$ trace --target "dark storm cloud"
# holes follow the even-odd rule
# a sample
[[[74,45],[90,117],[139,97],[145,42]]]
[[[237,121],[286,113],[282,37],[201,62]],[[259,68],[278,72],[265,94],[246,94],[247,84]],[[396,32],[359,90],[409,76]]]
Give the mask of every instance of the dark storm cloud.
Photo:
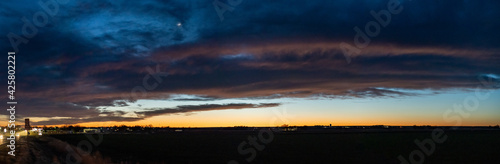
[[[378,36],[371,38],[371,43],[357,55],[352,56],[352,62],[348,64],[339,46],[342,41],[352,45],[356,33],[352,28],[357,26],[363,29],[366,23],[374,20],[369,11],[387,9],[387,0],[371,1],[244,1],[233,10],[224,12],[224,20],[220,21],[211,1],[179,1],[166,2],[154,1],[77,1],[61,5],[56,16],[50,17],[47,26],[38,28],[38,33],[25,44],[20,44],[16,60],[18,97],[27,101],[20,105],[26,110],[21,116],[42,117],[70,117],[75,119],[65,121],[76,123],[95,121],[81,118],[104,114],[100,107],[127,106],[127,102],[139,99],[168,99],[170,94],[192,94],[200,96],[193,99],[173,98],[178,101],[195,100],[214,100],[230,98],[267,99],[271,98],[323,96],[332,98],[347,97],[411,96],[412,94],[389,89],[427,89],[442,90],[455,88],[470,89],[482,84],[477,78],[486,74],[499,76],[500,72],[500,31],[500,1],[401,1],[403,10],[400,14],[392,15],[390,25],[382,28]],[[0,29],[5,35],[10,32],[22,36],[23,16],[31,20],[34,13],[44,10],[32,1],[17,1],[0,4],[0,19],[3,23]],[[144,86],[144,79],[149,73],[146,68],[168,73],[157,87],[142,96],[129,96],[134,87]],[[3,52],[12,51],[8,37],[3,38],[1,47]],[[160,110],[149,114],[157,115],[169,112]],[[116,120],[123,115],[113,115],[112,120]],[[487,76],[496,81],[495,76]]]
[[[211,96],[194,96],[196,97],[182,98],[176,98],[170,99],[173,101],[210,101],[219,100],[219,98]]]
[[[99,110],[85,106],[80,105],[69,102],[59,101],[61,102],[47,100],[44,96],[39,98],[35,98],[31,99],[25,98],[18,100],[19,105],[15,106],[20,110],[16,110],[16,114],[20,116],[41,117],[91,117],[96,116],[100,113]]]
[[[194,112],[207,111],[221,110],[234,109],[258,108],[275,107],[281,105],[278,103],[268,103],[254,104],[238,103],[235,103],[231,104],[212,104],[192,105],[188,105],[178,106],[174,108],[165,108],[151,109],[147,109],[150,111],[140,112],[134,112],[137,114],[141,117],[147,117],[145,118],[161,115],[167,114],[186,113]]]

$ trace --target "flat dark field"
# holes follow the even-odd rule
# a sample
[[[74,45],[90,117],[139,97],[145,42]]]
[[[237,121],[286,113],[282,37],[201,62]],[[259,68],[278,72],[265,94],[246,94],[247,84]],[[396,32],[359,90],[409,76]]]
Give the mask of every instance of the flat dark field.
[[[422,140],[431,138],[431,131],[420,131],[418,132],[360,132],[338,133],[274,133],[274,139],[268,144],[258,143],[266,147],[261,151],[257,150],[255,158],[250,163],[306,163],[310,164],[321,163],[401,163],[398,159],[399,154],[408,160],[409,156],[412,151],[421,149],[414,143],[414,139]],[[238,151],[238,145],[244,141],[248,142],[248,136],[257,137],[258,132],[182,132],[180,133],[158,134],[104,134],[103,141],[97,147],[93,147],[93,154],[97,151],[105,158],[109,158],[115,163],[125,162],[130,163],[225,163],[234,159],[240,163],[248,163],[244,160],[252,155],[249,154],[241,155]],[[436,143],[434,153],[425,156],[424,163],[497,163],[500,159],[500,131],[444,131],[448,138],[443,144]],[[84,135],[78,134],[70,135],[54,135],[50,136],[76,146],[81,140],[88,140]],[[251,148],[247,144],[243,149]]]

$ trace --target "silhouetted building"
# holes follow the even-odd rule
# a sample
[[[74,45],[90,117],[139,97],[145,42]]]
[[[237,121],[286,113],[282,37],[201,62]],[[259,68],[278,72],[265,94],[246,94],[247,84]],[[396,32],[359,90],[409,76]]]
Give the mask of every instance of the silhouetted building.
[[[25,128],[26,130],[30,130],[31,129],[30,126],[29,118],[26,118],[25,121]]]

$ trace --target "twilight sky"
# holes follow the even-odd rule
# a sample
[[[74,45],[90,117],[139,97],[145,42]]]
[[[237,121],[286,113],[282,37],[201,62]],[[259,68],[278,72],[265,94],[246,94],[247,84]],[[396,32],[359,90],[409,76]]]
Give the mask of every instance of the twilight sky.
[[[270,1],[258,0],[228,1],[224,0],[137,1],[72,1],[47,7],[29,0],[0,2],[0,30],[4,35],[0,47],[3,53],[16,50],[16,78],[17,118],[30,118],[34,125],[50,125],[77,124],[91,126],[107,126],[117,124],[167,126],[272,126],[284,124],[299,125],[377,125],[500,125],[500,1],[440,0],[415,0],[411,1],[381,0],[317,0],[309,1],[287,0]],[[8,112],[1,112],[0,123],[6,123]],[[7,72],[0,72],[4,78]]]

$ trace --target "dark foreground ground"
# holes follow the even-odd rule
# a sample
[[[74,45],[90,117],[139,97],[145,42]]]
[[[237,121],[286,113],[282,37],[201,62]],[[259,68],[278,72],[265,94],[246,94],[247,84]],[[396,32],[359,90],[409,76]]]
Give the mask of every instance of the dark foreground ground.
[[[94,134],[95,142],[82,134],[74,134],[43,136],[32,137],[27,139],[28,144],[21,148],[18,157],[25,160],[7,160],[11,157],[4,157],[0,159],[0,163],[156,163],[232,163],[286,163],[305,163],[309,164],[324,163],[401,163],[397,156],[402,156],[411,163],[409,156],[413,153],[415,161],[423,161],[423,163],[498,163],[500,159],[500,131],[444,131],[447,138],[443,143],[429,143],[423,148],[430,151],[424,151],[415,144],[415,140],[424,141],[432,141],[431,131],[397,132],[365,132],[333,133],[284,133],[272,132],[274,138],[270,139],[267,134],[263,134],[264,143],[259,139],[259,131],[229,132],[185,132],[161,134],[102,134],[102,142],[98,141],[98,136]],[[249,146],[255,136],[257,146]],[[241,150],[237,151],[240,144],[242,145]],[[420,160],[419,156],[423,154],[424,158]],[[256,156],[251,159],[252,153]],[[250,162],[246,161],[247,157]]]
[[[232,160],[242,163],[249,163],[245,160],[251,157],[255,149],[255,159],[249,159],[251,163],[402,163],[398,158],[399,154],[410,162],[409,156],[413,152],[415,162],[422,160],[426,163],[498,163],[500,159],[500,131],[444,131],[448,138],[442,143],[430,143],[424,146],[430,151],[424,151],[415,144],[416,139],[420,141],[427,139],[432,140],[431,131],[421,131],[419,132],[375,132],[335,133],[273,133],[274,138],[266,143],[259,141],[258,132],[208,132],[156,134],[104,134],[101,142],[96,146],[92,146],[92,154],[100,154],[110,162],[117,163],[124,162],[135,163],[227,163]],[[53,135],[53,137],[73,145],[86,148],[82,142],[89,139],[83,135]],[[243,144],[239,153],[238,146],[243,142],[250,143],[249,137],[256,137],[258,146],[254,147],[248,144]],[[424,159],[419,159],[419,154],[424,155]],[[269,138],[264,133],[264,139]],[[432,152],[432,147],[436,148]]]

